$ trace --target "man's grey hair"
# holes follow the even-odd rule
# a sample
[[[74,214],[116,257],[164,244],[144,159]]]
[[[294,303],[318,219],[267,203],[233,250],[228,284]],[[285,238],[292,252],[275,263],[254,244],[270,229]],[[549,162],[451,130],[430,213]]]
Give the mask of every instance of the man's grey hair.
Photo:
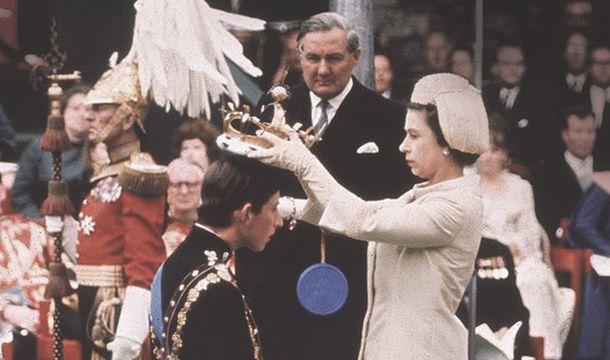
[[[353,25],[343,16],[334,12],[323,12],[315,15],[304,21],[301,25],[299,33],[297,37],[297,44],[299,51],[303,52],[303,41],[306,34],[313,32],[324,32],[329,31],[335,28],[342,30],[346,33],[347,43],[347,52],[352,53],[359,50],[359,37]]]

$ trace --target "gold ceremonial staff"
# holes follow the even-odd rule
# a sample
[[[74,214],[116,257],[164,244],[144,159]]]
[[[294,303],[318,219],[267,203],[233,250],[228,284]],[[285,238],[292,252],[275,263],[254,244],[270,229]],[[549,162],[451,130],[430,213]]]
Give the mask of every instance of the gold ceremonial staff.
[[[45,298],[52,299],[54,304],[53,319],[53,352],[54,360],[63,360],[63,337],[60,318],[60,304],[63,297],[72,294],[75,290],[70,285],[67,273],[67,269],[61,258],[63,251],[62,233],[63,229],[63,219],[65,215],[71,216],[74,209],[68,195],[68,186],[62,179],[61,153],[72,146],[65,130],[63,117],[61,110],[60,103],[63,91],[58,83],[66,81],[79,81],[81,77],[80,72],[76,71],[71,74],[54,74],[46,76],[51,82],[47,93],[50,100],[50,104],[46,130],[42,137],[41,149],[52,153],[52,177],[48,185],[48,196],[41,206],[41,213],[45,216],[48,234],[53,238],[53,256],[49,268],[49,282],[45,290]],[[50,223],[61,224],[58,226],[50,226]]]

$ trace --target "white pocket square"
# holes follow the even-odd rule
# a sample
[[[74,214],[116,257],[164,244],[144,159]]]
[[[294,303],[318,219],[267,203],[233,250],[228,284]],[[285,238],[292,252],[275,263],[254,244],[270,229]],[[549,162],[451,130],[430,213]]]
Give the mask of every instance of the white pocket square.
[[[357,154],[374,154],[379,152],[379,148],[375,142],[369,142],[360,146],[357,150]]]

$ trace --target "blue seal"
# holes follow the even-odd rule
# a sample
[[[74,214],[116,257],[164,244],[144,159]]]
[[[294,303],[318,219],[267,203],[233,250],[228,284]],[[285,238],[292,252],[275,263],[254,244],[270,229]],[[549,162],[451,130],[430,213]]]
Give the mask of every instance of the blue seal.
[[[309,312],[315,315],[322,316],[331,315],[341,309],[347,298],[349,290],[347,279],[340,269],[335,266],[325,263],[319,263],[310,266],[302,272],[297,283],[297,296],[300,304]]]

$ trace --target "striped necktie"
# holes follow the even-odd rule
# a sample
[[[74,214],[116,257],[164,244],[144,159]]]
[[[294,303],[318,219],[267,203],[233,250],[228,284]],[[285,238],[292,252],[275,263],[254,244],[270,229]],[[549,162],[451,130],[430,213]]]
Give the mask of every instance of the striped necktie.
[[[328,123],[328,118],[327,111],[326,111],[329,104],[327,100],[321,100],[318,104],[319,109],[320,107],[320,114],[318,118],[318,120],[314,127],[314,131],[316,135],[322,135],[318,133],[324,130],[325,125],[329,124]]]

